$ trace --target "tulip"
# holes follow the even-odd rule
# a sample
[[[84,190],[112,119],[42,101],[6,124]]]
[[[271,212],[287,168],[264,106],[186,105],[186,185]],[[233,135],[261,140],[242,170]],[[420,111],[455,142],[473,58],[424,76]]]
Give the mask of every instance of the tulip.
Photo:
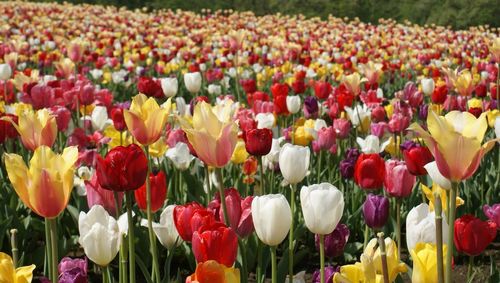
[[[165,174],[161,170],[155,174],[151,173],[149,177],[151,189],[151,210],[153,213],[160,209],[163,205],[165,201],[167,193],[167,183]],[[146,184],[144,184],[140,187],[134,191],[136,202],[139,208],[144,211],[147,209],[146,194]]]
[[[106,154],[105,158],[98,156],[96,168],[96,172],[99,184],[105,189],[115,191],[131,191],[137,189],[144,184],[148,170],[148,162],[144,153],[140,147],[135,144],[133,144],[126,147],[120,146],[114,148]]]
[[[435,84],[433,79],[431,78],[421,79],[422,91],[423,91],[425,95],[429,96],[430,95],[434,92]]]
[[[272,129],[274,126],[276,120],[274,114],[272,113],[260,113],[256,115],[255,119],[257,122],[257,128],[260,129],[266,128],[268,129]]]
[[[27,207],[39,215],[46,218],[56,218],[66,207],[73,187],[74,167],[78,157],[78,151],[76,147],[66,147],[61,155],[54,153],[49,147],[42,145],[36,149],[29,163],[29,169],[25,164],[21,156],[14,154],[5,154],[5,164],[9,178],[16,192]]]
[[[495,239],[497,232],[497,226],[495,222],[491,221],[483,221],[477,218],[472,215],[466,214],[455,221],[454,225],[455,227],[454,242],[458,252],[462,252],[470,256],[476,256],[482,253],[489,244]]]
[[[435,183],[434,182],[431,188],[429,188],[423,184],[421,184],[421,188],[426,197],[429,201],[429,209],[430,211],[434,211],[435,203],[435,194],[436,194],[440,195],[442,211],[447,212],[447,207],[448,199],[446,191],[442,187]],[[464,200],[459,197],[456,197],[455,205],[458,207],[464,204]]]
[[[285,180],[290,184],[296,184],[302,181],[305,177],[307,173],[309,167],[310,159],[310,149],[307,147],[289,144],[287,143],[281,148],[279,156],[279,163],[281,172]]]
[[[330,258],[337,257],[343,255],[345,246],[348,241],[350,233],[349,228],[344,224],[338,224],[336,228],[329,234],[325,235],[325,255]],[[315,241],[316,249],[320,250],[319,249],[320,236],[317,233],[315,236]],[[329,276],[324,275],[327,277]]]
[[[0,80],[5,82],[5,81],[9,80],[12,74],[12,70],[9,64],[3,63],[5,64],[0,64]]]
[[[184,81],[186,88],[190,93],[194,94],[199,92],[201,88],[202,80],[201,74],[199,72],[196,72],[192,73],[188,73],[184,74]]]
[[[160,107],[157,103],[155,99],[151,97],[149,98],[142,94],[138,94],[133,99],[129,110],[124,110],[124,119],[129,130],[136,140],[143,145],[147,146],[157,141],[160,137],[170,111],[170,99],[167,100],[165,109]]]
[[[318,102],[315,97],[311,96],[307,96],[304,101],[304,108],[303,106],[304,114],[305,118],[308,119],[312,118],[314,119],[318,117],[319,107]]]
[[[231,162],[235,164],[241,164],[246,161],[249,155],[245,147],[245,142],[242,140],[238,140],[238,141],[236,144],[233,154],[231,158]]]
[[[220,95],[222,93],[222,89],[220,85],[212,84],[210,84],[207,89],[208,93],[212,95]]]
[[[415,247],[410,250],[410,253],[413,261],[412,282],[415,283],[438,283],[437,262],[437,249],[436,245],[421,242],[416,244]],[[443,245],[443,254],[447,254],[447,247]]]
[[[424,166],[429,163],[433,161],[432,155],[428,148],[412,141],[405,141],[400,147],[408,170],[412,174],[416,176],[426,175],[427,172]]]
[[[500,204],[494,204],[493,206],[485,205],[483,207],[483,212],[488,219],[493,222],[496,223],[497,227],[497,229],[500,229]]]
[[[495,134],[497,139],[500,139],[500,116],[499,116],[497,117],[496,117],[494,125]]]
[[[340,267],[327,266],[326,268],[325,266],[325,274],[324,279],[325,277],[325,282],[329,282],[329,283],[333,282],[334,275],[338,272],[340,271]],[[315,270],[312,276],[312,283],[320,283],[320,272],[319,270]]]
[[[229,119],[225,120],[224,117],[217,116],[211,106],[205,102],[201,102],[195,106],[192,124],[185,120],[181,120],[181,124],[182,128],[186,133],[188,140],[195,150],[198,157],[207,165],[219,168],[223,167],[230,161],[236,145],[237,139],[237,128],[236,123]],[[222,110],[223,114],[229,112],[230,105],[226,105]]]
[[[241,197],[236,189],[231,188],[225,190],[225,199],[227,206],[227,212],[228,214],[230,227],[242,238],[244,238],[248,236],[254,231],[254,227],[251,212],[251,205],[253,200],[253,196],[249,196],[243,199]],[[216,198],[209,204],[209,208],[214,212],[216,220],[221,222],[224,221],[224,217],[223,212],[220,208],[220,194],[216,194]]]
[[[364,139],[360,138],[362,137],[357,137],[356,140],[358,144],[361,148],[361,151],[366,154],[371,154],[378,153],[382,152],[386,148],[390,141],[388,140],[380,144],[380,141],[378,137],[373,135],[369,135]]]
[[[344,199],[342,193],[334,186],[328,183],[322,183],[309,186],[303,186],[300,192],[300,197],[302,209],[306,226],[313,233],[323,235],[330,234],[335,228],[342,217],[344,206]]]
[[[238,248],[238,238],[234,231],[223,224],[218,222],[208,226],[203,226],[193,233],[192,242],[193,253],[197,262],[200,263],[210,260],[214,260],[228,267],[232,267],[236,259]]]
[[[0,114],[0,140],[0,144],[5,142],[8,139],[13,139],[15,138],[19,135],[14,125],[18,123],[18,117],[12,114]],[[2,119],[1,117],[8,117],[9,121]],[[12,119],[13,123],[9,122]]]
[[[105,267],[115,258],[120,248],[121,237],[121,233],[117,222],[114,218],[110,216],[102,206],[97,205],[92,207],[88,213],[80,212],[78,223],[80,236],[79,238],[79,242],[82,246],[87,257],[100,266]]]
[[[59,61],[55,63],[54,64],[55,67],[60,76],[67,79],[71,76],[74,75],[75,65],[75,64],[71,59],[67,58],[64,58]]]
[[[362,132],[368,130],[370,121],[371,113],[367,106],[364,103],[362,106],[358,105],[357,104],[354,108],[346,107],[345,106],[345,110],[349,119],[354,127],[359,127]]]
[[[341,266],[339,272],[334,274],[333,282],[336,283],[351,283],[357,282],[362,283],[383,282],[382,274],[376,274],[375,268],[372,257],[362,254],[360,257],[360,261],[353,264]]]
[[[175,226],[174,218],[173,216],[174,210],[176,206],[174,205],[170,205],[165,208],[161,214],[159,223],[153,222],[153,229],[160,243],[165,247],[170,250],[182,244],[182,240],[179,235]],[[141,220],[141,225],[147,227],[148,224],[146,219]]]
[[[90,208],[96,205],[101,205],[109,214],[117,216],[116,211],[117,213],[117,208],[114,201],[118,202],[119,209],[122,205],[123,193],[118,193],[118,198],[116,201],[114,197],[114,192],[105,189],[99,184],[97,174],[94,174],[90,180],[91,181],[85,181],[85,185],[87,198],[88,207]]]
[[[331,126],[329,127],[325,127],[320,129],[317,134],[318,136],[317,143],[318,145],[321,150],[330,150],[335,147],[336,139],[336,134],[335,129]]]
[[[178,142],[173,148],[169,148],[166,153],[165,156],[171,160],[176,169],[183,171],[189,168],[189,166],[191,162],[194,158],[195,157],[190,154],[189,148],[187,144],[183,142]]]
[[[191,242],[193,231],[191,223],[194,214],[197,210],[201,210],[205,209],[199,204],[194,202],[183,205],[178,205],[174,207],[173,215],[175,226],[180,236],[183,240],[187,242]]]
[[[173,78],[163,78],[160,80],[161,84],[161,87],[165,96],[168,98],[172,97],[176,95],[178,90],[178,82],[176,77],[171,77]]]
[[[22,283],[26,282],[27,283],[32,281],[33,276],[33,272],[36,267],[35,265],[32,265],[20,267],[15,268],[12,258],[7,253],[0,252],[0,282],[11,283]]]
[[[331,84],[325,81],[316,81],[314,84],[314,90],[315,96],[319,99],[326,99],[332,91],[332,87]]]
[[[439,172],[438,166],[436,161],[432,161],[424,166],[424,167],[432,180],[434,184],[435,183],[442,188],[446,190],[450,190],[451,188],[451,184],[450,180],[443,176],[440,171]]]
[[[266,128],[262,129],[253,129],[246,132],[244,136],[245,138],[245,147],[247,152],[252,155],[257,156],[262,156],[268,154],[271,149],[272,143],[272,137],[273,135],[271,130]]]
[[[401,198],[408,197],[411,193],[414,185],[416,181],[416,177],[410,173],[405,163],[401,161],[391,159],[385,162],[385,173],[384,184],[386,191],[390,196],[395,197]]]
[[[382,187],[384,179],[385,173],[385,164],[383,159],[377,154],[366,154],[362,153],[357,159],[355,166],[354,172],[354,179],[357,185],[364,189],[377,189]]]
[[[186,283],[240,283],[240,275],[239,270],[231,267],[228,267],[213,260],[208,261],[204,262],[197,265],[195,273],[186,278]]]
[[[466,97],[470,95],[474,89],[472,74],[466,69],[459,73],[454,83],[454,85],[457,91],[461,96],[465,96]]]
[[[107,127],[112,124],[112,120],[108,118],[107,109],[106,107],[102,106],[96,106],[93,110],[91,116],[90,116],[92,127],[95,130],[101,131],[102,132]]]
[[[362,82],[366,81],[366,79],[361,79],[361,76],[357,73],[353,73],[353,74],[346,76],[343,77],[341,82],[352,95],[357,96],[361,91],[360,86]]]
[[[265,244],[271,246],[276,246],[282,242],[289,232],[292,219],[292,215],[290,207],[285,197],[280,194],[271,194],[269,195],[257,196],[253,199],[251,207],[252,216],[256,233],[260,240]]]
[[[122,131],[126,130],[126,124],[124,118],[124,111],[122,108],[116,107],[111,110],[111,117],[114,126],[117,131]]]
[[[407,216],[406,221],[406,241],[408,250],[413,250],[418,244],[416,243],[425,243],[436,244],[436,232],[435,213],[429,211],[429,204],[423,203],[411,209]],[[443,227],[442,234],[445,240],[448,234],[447,231],[448,225],[445,217],[443,217],[444,221],[442,223]]]
[[[290,113],[295,114],[299,112],[300,111],[301,103],[300,96],[296,95],[294,96],[287,96],[286,98],[286,102],[287,108]]]
[[[5,117],[2,119],[6,119],[11,122],[16,129],[20,136],[23,144],[29,150],[33,151],[40,146],[44,145],[50,147],[54,144],[57,136],[57,124],[55,116],[52,115],[48,109],[42,109],[35,112],[31,111],[27,111],[20,114],[18,118],[18,122],[16,125],[10,117]]]
[[[60,262],[58,266],[59,275],[58,282],[61,283],[84,283],[88,282],[87,273],[87,260],[78,258],[72,259],[68,257],[64,257]]]
[[[384,239],[385,245],[385,249],[389,279],[389,282],[394,282],[399,273],[406,272],[407,270],[406,264],[400,261],[398,257],[398,248],[395,241],[388,237]],[[382,274],[382,253],[380,247],[377,243],[377,239],[372,239],[368,244],[364,250],[363,254],[367,256],[372,258],[374,269],[377,274]]]
[[[389,201],[387,197],[376,195],[369,193],[363,205],[362,210],[364,219],[367,226],[373,229],[380,229],[384,226],[388,219],[389,215]]]

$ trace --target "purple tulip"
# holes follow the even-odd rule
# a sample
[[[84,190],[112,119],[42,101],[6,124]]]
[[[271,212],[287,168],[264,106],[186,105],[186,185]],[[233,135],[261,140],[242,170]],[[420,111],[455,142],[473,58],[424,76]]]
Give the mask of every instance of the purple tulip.
[[[326,257],[337,257],[342,255],[346,244],[349,238],[350,232],[348,228],[345,224],[338,224],[332,233],[325,235],[324,243],[325,253]],[[319,235],[315,235],[315,241],[316,247],[319,251]]]
[[[333,282],[333,278],[335,274],[335,273],[340,272],[340,266],[332,267],[334,266],[326,266],[325,269],[325,282]],[[315,270],[312,277],[312,283],[320,283],[321,276],[320,271],[321,270]]]
[[[483,207],[483,211],[487,218],[495,223],[496,223],[498,231],[499,229],[500,231],[500,203],[496,204],[492,205],[494,206],[484,205]]]
[[[340,172],[342,177],[347,179],[351,179],[353,177],[354,173],[354,169],[357,159],[358,158],[360,154],[359,150],[355,148],[352,148],[347,150],[345,154],[346,158],[340,162]]]
[[[362,210],[365,222],[367,226],[373,229],[379,229],[383,227],[388,220],[389,212],[389,199],[385,197],[380,195],[368,194],[363,206]]]
[[[427,119],[428,111],[429,106],[426,104],[424,104],[419,107],[419,109],[418,116],[420,120],[424,120],[425,121]]]
[[[303,111],[304,109],[304,115],[306,119],[315,118],[317,118],[318,113],[319,109],[318,103],[315,97],[311,96],[309,96],[305,98],[304,102],[304,106]]]
[[[73,259],[68,257],[64,257],[60,262],[58,267],[59,271],[59,283],[88,283],[87,274],[87,270],[88,266],[87,259],[75,258]]]

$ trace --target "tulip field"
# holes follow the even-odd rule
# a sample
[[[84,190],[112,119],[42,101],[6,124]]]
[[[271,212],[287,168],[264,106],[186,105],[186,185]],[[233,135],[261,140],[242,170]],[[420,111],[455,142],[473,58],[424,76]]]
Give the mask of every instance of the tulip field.
[[[211,283],[312,282],[316,283],[463,282],[500,282],[500,129],[500,27],[483,26],[457,30],[435,25],[424,26],[387,19],[368,24],[355,19],[329,17],[325,19],[276,14],[263,16],[229,10],[195,12],[120,8],[85,4],[0,2],[0,264],[0,282]]]

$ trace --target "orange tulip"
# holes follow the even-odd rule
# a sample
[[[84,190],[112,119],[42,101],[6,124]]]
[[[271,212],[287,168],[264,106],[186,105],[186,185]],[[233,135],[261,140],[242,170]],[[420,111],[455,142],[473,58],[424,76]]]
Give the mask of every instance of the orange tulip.
[[[54,144],[57,136],[57,125],[55,117],[46,109],[42,109],[35,112],[30,110],[20,114],[18,118],[18,125],[8,118],[2,118],[9,121],[14,125],[20,136],[23,144],[29,150],[33,151],[38,147],[44,145],[50,147]]]
[[[233,268],[229,268],[213,260],[208,261],[204,262],[197,265],[195,273],[190,276],[186,279],[186,283],[240,283],[240,274],[238,269]]]

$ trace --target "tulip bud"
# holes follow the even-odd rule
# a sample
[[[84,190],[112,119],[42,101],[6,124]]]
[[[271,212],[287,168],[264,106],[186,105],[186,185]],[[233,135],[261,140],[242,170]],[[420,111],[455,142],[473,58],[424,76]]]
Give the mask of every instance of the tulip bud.
[[[310,159],[310,149],[307,147],[299,146],[286,143],[281,149],[279,156],[279,163],[281,172],[285,180],[290,184],[296,184],[302,181],[305,177],[307,173],[309,167]]]
[[[153,213],[162,207],[165,201],[167,193],[167,183],[165,174],[161,171],[155,174],[151,173],[149,177],[150,182],[151,204],[151,210]],[[146,184],[143,184],[141,187],[134,191],[136,202],[139,208],[144,211],[147,209],[147,196]]]
[[[331,233],[335,228],[342,217],[344,206],[344,199],[342,193],[334,186],[328,183],[322,183],[309,186],[303,186],[300,192],[300,199],[305,222],[306,225],[310,231],[316,234],[325,235]]]
[[[194,158],[195,157],[190,154],[190,152],[189,148],[187,144],[183,142],[177,142],[174,147],[168,149],[165,156],[172,161],[173,165],[179,170],[184,170],[188,169],[191,162]]]
[[[183,240],[187,242],[191,242],[192,238],[193,231],[191,223],[194,214],[199,210],[205,210],[201,205],[195,202],[194,202],[183,205],[177,205],[174,209],[173,215],[175,226],[180,236]],[[202,222],[199,217],[192,222],[198,223]],[[206,223],[210,223],[212,221],[207,220]],[[199,228],[197,224],[197,228]],[[213,213],[212,216],[213,219]],[[215,221],[215,219],[212,220]]]
[[[311,96],[307,96],[304,101],[304,105],[303,109],[305,118],[308,119],[316,119],[318,116],[319,111],[319,107],[318,102],[315,97]]]
[[[336,136],[340,139],[344,139],[348,137],[349,132],[350,128],[350,123],[348,120],[344,119],[335,119],[333,122],[333,126],[336,132]]]
[[[325,81],[316,81],[314,84],[314,90],[315,96],[319,99],[326,99],[332,91],[332,87],[331,84]]]
[[[335,146],[336,138],[336,134],[335,129],[331,126],[329,127],[324,127],[319,130],[317,134],[318,136],[317,143],[318,145],[321,150],[328,150],[334,146]]]
[[[483,221],[471,215],[467,214],[455,220],[455,227],[454,242],[458,252],[462,252],[470,256],[476,256],[482,253],[491,242],[495,239],[497,232],[497,225],[492,221]]]
[[[12,73],[11,66],[10,68],[9,64],[0,64],[0,80],[5,81],[6,81],[11,78]]]
[[[386,192],[392,197],[396,197],[401,198],[408,197],[411,193],[414,185],[416,181],[416,177],[410,173],[405,163],[401,161],[391,159],[385,162],[385,174],[384,183]]]
[[[287,96],[286,98],[286,102],[287,108],[290,113],[295,114],[299,112],[300,110],[301,103],[300,96],[296,95],[294,96]]]
[[[173,215],[174,211],[175,205],[168,205],[163,211],[160,216],[160,223],[152,222],[153,231],[154,231],[160,243],[165,247],[170,250],[175,247],[179,246],[182,242],[182,241],[176,228]],[[141,220],[141,226],[147,227],[148,225],[146,218]]]
[[[169,78],[163,78],[160,80],[161,84],[161,87],[163,91],[163,93],[167,98],[172,97],[176,95],[178,91],[178,81],[176,77],[171,77],[173,78],[167,77]]]
[[[428,148],[412,141],[405,141],[400,147],[402,151],[406,165],[410,173],[416,176],[426,175],[427,173],[424,167],[429,162],[433,161],[433,157]]]
[[[117,131],[123,131],[127,129],[123,113],[123,109],[121,108],[116,107],[111,110],[111,117],[114,126]]]
[[[380,229],[384,226],[388,219],[389,215],[389,201],[387,197],[376,195],[369,193],[363,205],[362,211],[365,222],[370,228],[375,229]]]
[[[100,205],[110,214],[116,216],[116,208],[114,195],[113,191],[107,190],[100,185],[98,181],[97,174],[94,174],[90,180],[91,181],[85,181],[85,187],[87,195],[87,199],[88,207],[91,208],[96,205]],[[117,201],[120,208],[122,204],[123,192],[119,192]]]
[[[338,272],[340,272],[340,266],[335,267],[331,266],[326,266],[324,270],[325,274],[324,276],[325,278],[325,282],[334,282],[336,281],[333,281],[334,275]],[[321,277],[320,270],[315,270],[312,277],[312,283],[320,283],[321,281]],[[325,246],[326,244],[326,237],[325,239]],[[326,250],[326,245],[325,248]]]
[[[271,246],[276,246],[282,242],[289,232],[292,220],[292,213],[288,202],[284,196],[280,194],[270,194],[272,195],[257,196],[253,199],[251,207],[253,221],[258,238],[265,244]]]
[[[337,257],[343,255],[344,249],[347,243],[349,238],[350,232],[348,228],[345,224],[338,224],[336,228],[329,234],[325,235],[324,242],[325,240],[325,255],[332,258]],[[319,242],[320,238],[317,233],[315,236],[315,241],[316,249],[319,250]]]
[[[408,250],[412,250],[419,242],[435,244],[436,242],[436,235],[435,212],[430,212],[428,204],[423,203],[411,209],[407,216],[406,223],[406,238],[407,246]],[[448,225],[445,217],[443,217],[442,226],[442,235],[443,239],[447,239],[448,231]]]
[[[362,153],[358,158],[356,162],[355,167],[354,179],[357,185],[364,189],[377,189],[382,187],[384,179],[385,173],[385,164],[383,159],[377,154],[368,154]]]
[[[238,238],[232,229],[219,222],[217,222],[207,226],[203,226],[193,233],[192,244],[193,253],[195,258],[198,263],[202,263],[210,260],[214,260],[228,267],[232,267],[236,259],[238,248]]]
[[[212,95],[220,95],[222,92],[222,90],[220,85],[210,84],[208,87],[208,93]]]
[[[58,281],[60,283],[81,283],[88,282],[87,274],[88,266],[87,259],[75,258],[73,259],[69,257],[65,257],[59,262],[58,269],[59,274]]]
[[[431,78],[427,79],[423,79],[421,80],[422,90],[423,91],[425,95],[429,96],[430,95],[434,92],[435,84],[433,79]]]
[[[252,155],[257,156],[262,156],[268,154],[271,149],[272,144],[273,134],[271,130],[266,128],[261,129],[253,129],[246,132],[244,136],[245,140],[245,147],[247,152]]]
[[[188,73],[184,74],[184,81],[186,88],[190,93],[194,94],[198,92],[199,92],[200,88],[201,88],[202,78],[200,73],[199,72],[196,72],[192,73]]]

